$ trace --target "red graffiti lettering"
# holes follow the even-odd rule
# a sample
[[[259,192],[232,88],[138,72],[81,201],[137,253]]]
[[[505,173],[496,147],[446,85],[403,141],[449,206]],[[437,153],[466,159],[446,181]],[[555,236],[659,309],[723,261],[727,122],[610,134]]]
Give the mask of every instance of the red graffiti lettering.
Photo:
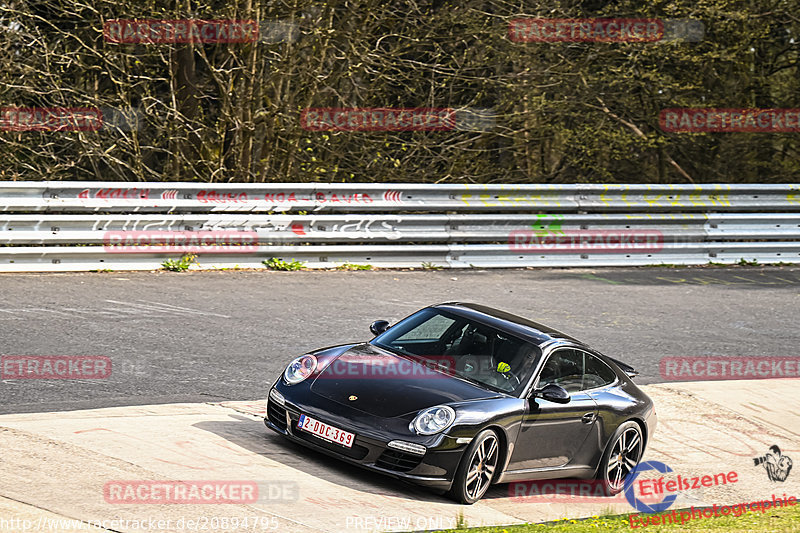
[[[197,195],[197,199],[202,203],[207,203],[211,202],[218,203],[232,203],[247,202],[248,198],[247,193],[243,192],[239,193],[221,193],[214,190],[200,190]]]
[[[149,199],[150,189],[140,189],[136,188],[130,189],[125,189],[119,188],[113,189],[110,188],[106,189],[99,189],[94,194],[95,198],[107,200],[114,199]],[[79,194],[79,197],[84,198],[88,198],[92,196],[88,188]]]

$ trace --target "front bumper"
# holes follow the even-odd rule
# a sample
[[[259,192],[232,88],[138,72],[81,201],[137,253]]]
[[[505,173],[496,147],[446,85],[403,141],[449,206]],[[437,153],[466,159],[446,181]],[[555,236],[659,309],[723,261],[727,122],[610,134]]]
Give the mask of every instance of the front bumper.
[[[294,405],[287,400],[282,407],[269,397],[267,408],[266,426],[293,441],[318,451],[364,468],[430,488],[449,490],[452,484],[454,475],[467,444],[447,435],[438,435],[435,445],[429,447],[423,456],[388,447],[387,443],[392,440],[413,440],[388,433],[384,436],[378,436],[374,430],[369,434],[342,423],[342,417],[312,407]],[[325,440],[305,431],[298,429],[298,421],[301,413],[347,431],[354,432],[356,436],[351,449]]]

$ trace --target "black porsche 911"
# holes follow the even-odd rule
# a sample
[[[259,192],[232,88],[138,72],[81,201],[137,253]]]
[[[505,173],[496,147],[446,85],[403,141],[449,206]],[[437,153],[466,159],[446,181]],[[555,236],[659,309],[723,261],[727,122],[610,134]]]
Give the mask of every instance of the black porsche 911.
[[[505,312],[476,304],[450,303],[426,307],[392,326],[382,319],[369,326],[375,337],[370,342],[330,347],[305,354],[291,361],[268,394],[266,426],[297,442],[357,465],[446,492],[462,503],[475,503],[485,494],[490,484],[554,478],[596,478],[609,496],[623,490],[626,476],[638,463],[657,424],[654,403],[630,379],[637,374],[630,366],[601,354],[573,338],[545,326]]]

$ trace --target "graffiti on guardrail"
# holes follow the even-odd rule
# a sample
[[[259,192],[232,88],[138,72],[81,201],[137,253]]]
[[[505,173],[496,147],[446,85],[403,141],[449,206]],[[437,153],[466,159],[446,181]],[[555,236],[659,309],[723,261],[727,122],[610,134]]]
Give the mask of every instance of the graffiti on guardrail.
[[[562,232],[562,227],[565,216],[562,214],[536,214],[536,221],[531,226],[534,232],[555,233]]]
[[[151,189],[141,189],[134,187],[132,188],[101,188],[94,191],[88,188],[83,190],[78,193],[77,197],[86,199],[93,198],[107,200],[130,199],[150,199]]]
[[[301,193],[292,191],[260,192],[232,191],[212,189],[188,190],[184,192],[174,189],[158,193],[150,188],[131,188],[120,187],[116,188],[81,189],[77,194],[77,198],[112,201],[119,200],[149,200],[159,198],[163,200],[195,200],[202,204],[231,204],[262,203],[270,205],[287,204],[334,204],[365,205],[374,203],[376,199],[369,192],[356,190],[346,192],[324,191]],[[399,191],[387,190],[383,194],[384,201],[392,203],[403,203],[403,196]],[[54,197],[62,198],[69,196],[64,192],[51,192]]]

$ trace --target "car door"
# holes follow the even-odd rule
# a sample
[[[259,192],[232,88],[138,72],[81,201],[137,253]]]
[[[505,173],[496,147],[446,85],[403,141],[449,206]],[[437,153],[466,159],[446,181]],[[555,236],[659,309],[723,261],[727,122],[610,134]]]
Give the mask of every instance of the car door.
[[[553,351],[548,357],[540,372],[536,386],[540,388],[551,383],[564,387],[570,395],[570,401],[564,405],[537,398],[533,398],[529,400],[507,470],[516,471],[555,468],[567,465],[579,467],[586,466],[581,464],[570,464],[591,432],[596,421],[597,413],[597,403],[591,395],[583,391],[584,357],[582,352],[569,348],[560,348]]]

